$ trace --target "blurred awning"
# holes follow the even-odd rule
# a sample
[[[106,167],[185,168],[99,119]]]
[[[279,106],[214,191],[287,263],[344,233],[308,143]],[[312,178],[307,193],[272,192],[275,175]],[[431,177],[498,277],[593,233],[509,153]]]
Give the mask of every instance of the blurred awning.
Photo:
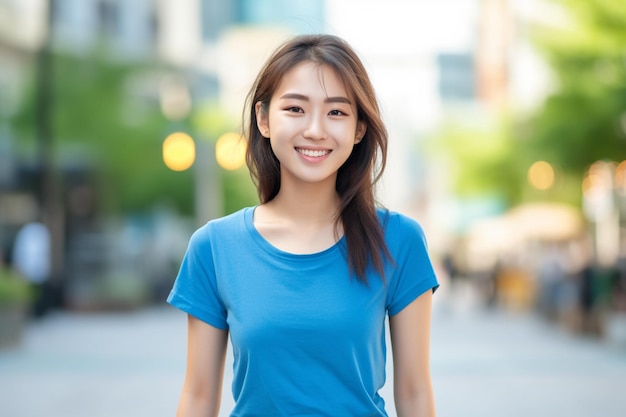
[[[536,202],[523,204],[512,209],[504,215],[509,225],[520,238],[524,240],[555,241],[562,241],[578,237],[583,233],[585,225],[584,219],[581,210],[573,206],[559,203]]]
[[[479,220],[472,223],[466,234],[468,250],[479,263],[492,263],[494,255],[514,252],[522,248],[524,243],[533,242],[554,242],[565,241],[578,238],[584,233],[585,223],[581,210],[575,207],[563,204],[542,202],[540,203],[528,203],[517,206],[502,215]]]

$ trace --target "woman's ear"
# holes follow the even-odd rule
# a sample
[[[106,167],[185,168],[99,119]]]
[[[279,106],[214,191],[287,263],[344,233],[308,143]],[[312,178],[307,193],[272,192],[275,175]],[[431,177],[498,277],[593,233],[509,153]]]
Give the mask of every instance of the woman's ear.
[[[269,122],[267,112],[263,107],[262,102],[258,101],[255,105],[255,109],[257,126],[262,136],[266,138],[270,138],[269,126]]]
[[[364,136],[367,130],[367,126],[365,122],[360,120],[357,123],[356,131],[355,136],[355,142],[353,143],[357,144],[360,143]]]

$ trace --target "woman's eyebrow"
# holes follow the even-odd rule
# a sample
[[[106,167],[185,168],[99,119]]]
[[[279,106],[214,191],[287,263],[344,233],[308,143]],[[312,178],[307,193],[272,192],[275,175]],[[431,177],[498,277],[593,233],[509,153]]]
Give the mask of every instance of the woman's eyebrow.
[[[305,101],[309,102],[309,97],[301,94],[295,93],[286,93],[279,98],[282,99],[293,99]],[[334,97],[328,97],[323,101],[326,103],[345,103],[351,105],[351,101],[346,97],[340,96],[336,96]]]

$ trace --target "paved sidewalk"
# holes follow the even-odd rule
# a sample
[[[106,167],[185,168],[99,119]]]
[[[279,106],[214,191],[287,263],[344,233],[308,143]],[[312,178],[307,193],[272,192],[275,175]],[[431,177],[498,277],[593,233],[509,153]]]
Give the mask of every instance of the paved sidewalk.
[[[572,335],[535,317],[484,312],[474,312],[466,314],[438,315],[434,323],[433,334],[432,371],[439,417],[465,416],[488,417],[622,417],[626,415],[626,349],[608,346],[600,341]]]
[[[184,316],[166,307],[131,313],[82,315],[66,313],[57,313],[29,326],[22,344],[18,349],[0,352],[0,417],[75,417],[174,416],[185,364],[186,322]]]
[[[83,315],[67,313],[57,313],[29,325],[21,347],[0,351],[0,417],[101,417],[174,416],[185,365],[186,320],[183,314],[168,306],[129,313]],[[436,307],[433,322],[432,349],[432,369],[439,417],[465,416],[470,417],[564,416],[571,417],[622,417],[626,408],[626,350],[608,346],[600,342],[572,336],[531,316],[487,312],[470,309],[455,312]],[[224,417],[231,405],[228,366],[224,393]],[[389,383],[382,393],[390,399],[391,387]]]

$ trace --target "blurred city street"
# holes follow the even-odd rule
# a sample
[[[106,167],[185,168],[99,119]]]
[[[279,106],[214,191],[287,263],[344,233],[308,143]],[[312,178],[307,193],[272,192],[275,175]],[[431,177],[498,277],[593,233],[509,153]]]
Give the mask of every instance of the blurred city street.
[[[626,379],[626,350],[605,343],[597,339],[587,339],[572,335],[531,314],[489,310],[466,304],[450,303],[442,293],[435,307],[432,340],[432,369],[439,417],[466,416],[562,416],[575,417],[592,416],[613,417],[622,416],[626,405],[624,390]],[[68,417],[79,416],[174,416],[185,367],[186,322],[184,314],[164,306],[124,313],[100,313],[82,314],[67,312],[54,313],[28,326],[21,345],[17,348],[0,351],[0,415],[15,417],[58,416]],[[223,416],[227,415],[231,404],[229,382],[231,376],[227,365]],[[391,388],[388,384],[382,394],[388,399]]]
[[[246,147],[256,127],[246,125],[245,95],[271,51],[295,35],[326,33],[346,39],[363,62],[376,93],[376,103],[389,138],[385,172],[376,188],[376,202],[420,221],[441,286],[434,300],[431,362],[438,417],[626,417],[626,145],[626,1],[574,0],[446,0],[440,1],[258,0],[0,0],[0,417],[174,417],[185,373],[186,315],[164,303],[193,232],[208,221],[260,203],[246,158]],[[221,417],[232,410],[232,355],[228,352]],[[387,384],[381,392],[393,417],[392,357],[389,349]],[[366,95],[353,94],[360,115]],[[24,327],[22,311],[33,313]]]

